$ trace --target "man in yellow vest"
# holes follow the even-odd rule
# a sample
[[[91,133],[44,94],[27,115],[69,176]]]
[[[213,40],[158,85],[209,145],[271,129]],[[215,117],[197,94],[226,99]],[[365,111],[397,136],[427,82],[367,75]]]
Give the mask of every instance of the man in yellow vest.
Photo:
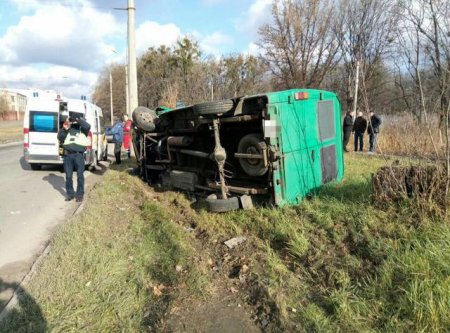
[[[90,126],[85,120],[80,117],[75,118],[73,117],[64,123],[63,126],[58,133],[58,140],[61,142],[64,149],[64,169],[66,176],[66,197],[65,201],[70,201],[75,198],[77,202],[81,202],[83,200],[84,192],[84,172],[85,168],[84,153],[89,144],[88,137]],[[75,169],[77,172],[77,192],[74,192],[72,176]]]

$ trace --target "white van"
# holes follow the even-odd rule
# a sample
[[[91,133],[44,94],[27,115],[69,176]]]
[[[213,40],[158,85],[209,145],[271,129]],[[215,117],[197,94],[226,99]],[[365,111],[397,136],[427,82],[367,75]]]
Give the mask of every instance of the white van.
[[[39,170],[43,164],[63,164],[63,159],[59,152],[59,143],[57,139],[57,134],[67,116],[78,114],[85,118],[91,127],[88,137],[91,143],[87,148],[85,154],[85,162],[87,167],[94,169],[99,160],[106,160],[107,156],[107,145],[104,133],[102,110],[97,106],[87,101],[82,100],[57,98],[53,99],[43,98],[29,98],[27,104],[24,120],[24,158],[30,165],[33,170]]]

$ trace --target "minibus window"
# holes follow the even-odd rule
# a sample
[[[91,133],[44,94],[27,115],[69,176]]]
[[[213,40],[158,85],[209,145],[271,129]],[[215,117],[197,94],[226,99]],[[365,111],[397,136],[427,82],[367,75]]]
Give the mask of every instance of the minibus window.
[[[57,123],[57,117],[58,119],[57,113],[51,112],[34,111],[30,111],[30,132],[58,132]]]

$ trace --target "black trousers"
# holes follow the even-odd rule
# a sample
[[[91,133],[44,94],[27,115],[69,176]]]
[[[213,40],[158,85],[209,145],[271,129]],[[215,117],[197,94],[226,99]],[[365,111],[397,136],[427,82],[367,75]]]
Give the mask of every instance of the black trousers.
[[[84,154],[80,152],[75,153],[69,153],[64,156],[64,169],[66,176],[66,189],[67,197],[72,198],[76,196],[78,198],[83,198],[84,194],[84,173],[85,167]],[[75,194],[73,186],[73,173],[74,169],[77,173],[77,189]]]
[[[121,164],[121,152],[122,142],[116,142],[114,148],[114,154],[116,162],[116,164]]]
[[[359,150],[362,151],[363,151],[363,147],[364,145],[363,141],[364,133],[365,132],[355,131],[354,138],[354,145],[355,151],[358,151],[358,141],[359,143]]]
[[[351,136],[351,132],[353,131],[349,130],[351,131],[345,131],[344,129],[343,136],[343,145],[345,150],[349,142]]]

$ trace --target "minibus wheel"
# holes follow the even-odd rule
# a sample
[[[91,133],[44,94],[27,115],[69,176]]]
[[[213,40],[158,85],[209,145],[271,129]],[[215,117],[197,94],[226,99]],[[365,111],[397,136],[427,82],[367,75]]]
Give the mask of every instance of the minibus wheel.
[[[206,200],[207,205],[210,212],[225,212],[233,210],[239,209],[239,199],[236,197],[230,197],[226,199],[219,199],[211,197],[208,197]]]
[[[227,113],[233,109],[233,101],[228,99],[227,100],[213,101],[196,104],[193,106],[195,114],[196,113],[202,115],[215,115]]]
[[[238,153],[245,154],[251,154],[260,155],[265,154],[267,147],[262,135],[256,133],[252,133],[244,136],[240,141],[238,147]],[[261,176],[265,174],[268,170],[268,166],[264,164],[264,159],[240,158],[239,163],[244,171],[246,173],[250,176]]]
[[[158,118],[156,113],[155,111],[145,107],[139,106],[133,111],[132,116],[133,121],[136,126],[142,130],[148,132],[153,132],[156,128],[154,120]]]

